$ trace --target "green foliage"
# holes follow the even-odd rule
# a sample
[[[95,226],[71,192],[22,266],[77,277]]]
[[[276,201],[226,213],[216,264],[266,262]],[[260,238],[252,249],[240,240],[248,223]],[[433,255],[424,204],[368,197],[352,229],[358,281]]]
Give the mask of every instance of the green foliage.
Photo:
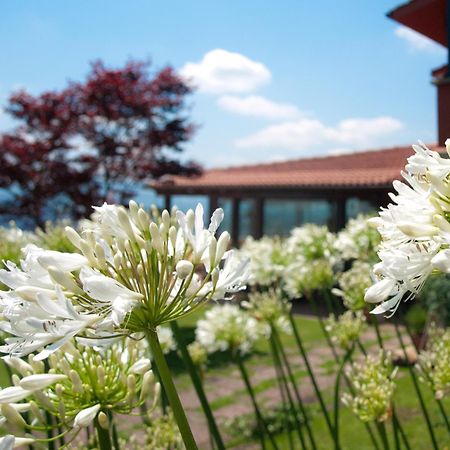
[[[65,227],[72,224],[67,221],[62,221],[53,223],[48,220],[45,224],[44,229],[38,228],[36,230],[36,235],[39,241],[39,245],[43,248],[63,252],[67,252],[69,253],[77,251],[77,250],[67,237],[65,231]]]
[[[428,313],[426,308],[418,303],[414,303],[410,308],[405,315],[405,321],[413,334],[419,334],[423,332],[425,328],[427,321]]]

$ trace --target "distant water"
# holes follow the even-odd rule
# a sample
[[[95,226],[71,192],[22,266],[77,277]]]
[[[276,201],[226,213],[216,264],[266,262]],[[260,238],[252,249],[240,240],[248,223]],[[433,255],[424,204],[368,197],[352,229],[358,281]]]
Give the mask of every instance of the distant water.
[[[141,188],[137,189],[136,194],[133,198],[137,203],[142,204],[147,208],[154,204],[160,209],[164,208],[164,196],[158,195],[154,189],[141,187]],[[172,206],[176,206],[181,210],[185,211],[190,208],[194,209],[198,203],[202,203],[206,211],[209,205],[208,196],[177,195],[172,196]],[[29,220],[22,218],[17,218],[16,221],[18,226],[25,229],[31,229],[35,227]],[[11,191],[4,189],[0,189],[0,204],[11,199]],[[5,216],[0,216],[0,226],[7,225],[10,220],[14,219],[13,217],[4,215]],[[51,214],[45,219],[52,219]]]

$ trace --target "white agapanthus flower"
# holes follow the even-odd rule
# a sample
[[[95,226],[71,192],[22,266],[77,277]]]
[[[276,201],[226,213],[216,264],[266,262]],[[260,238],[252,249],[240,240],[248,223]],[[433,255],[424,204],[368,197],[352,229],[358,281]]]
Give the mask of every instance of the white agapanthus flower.
[[[378,254],[381,261],[374,266],[374,274],[377,280],[375,284],[368,289],[365,295],[366,302],[381,303],[371,312],[376,313],[394,313],[402,299],[411,299],[418,293],[432,272],[450,272],[450,225],[449,221],[450,205],[450,160],[422,145],[413,147],[415,154],[409,158],[403,176],[406,182],[394,181],[395,194],[391,194],[392,203],[386,208],[382,208],[378,218],[371,219],[371,223],[377,227],[382,237],[382,240]],[[450,152],[450,141],[447,139],[447,151]]]
[[[250,277],[249,281],[252,285],[267,286],[271,286],[278,281],[282,277],[284,268],[288,264],[289,260],[284,249],[285,248],[284,241],[277,237],[271,237],[265,236],[258,240],[251,237],[247,237],[240,249],[243,255],[250,259]]]
[[[167,327],[158,327],[157,330],[158,337],[163,353],[166,354],[176,350],[177,349],[177,345],[172,332],[171,328]]]
[[[153,409],[159,398],[159,384],[154,381],[150,360],[143,355],[145,349],[140,342],[129,339],[125,344],[123,339],[110,346],[97,349],[79,344],[67,344],[50,356],[47,362],[48,367],[41,361],[36,361],[30,354],[27,360],[15,357],[4,357],[5,361],[15,373],[13,376],[14,386],[0,390],[0,422],[12,424],[16,423],[29,432],[39,431],[44,426],[59,428],[59,433],[74,438],[82,428],[92,425],[95,419],[103,415],[103,419],[110,421],[114,414],[122,414],[129,415],[148,400],[149,394],[153,393]],[[15,442],[22,442],[17,436]],[[48,421],[48,416],[52,417],[53,421]],[[27,419],[33,419],[27,424]]]
[[[205,312],[205,317],[197,322],[196,335],[196,341],[210,353],[229,350],[232,352],[238,351],[242,354],[248,353],[251,349],[254,343],[261,337],[270,335],[270,330],[267,325],[258,321],[236,305],[232,304],[216,305]]]
[[[375,229],[366,222],[372,217],[363,215],[359,215],[358,217],[349,220],[344,228],[337,235],[334,245],[335,248],[343,260],[351,260],[356,259],[360,261],[371,261],[376,260],[376,254],[380,241],[380,236],[376,229]]]
[[[99,338],[137,332],[154,332],[159,325],[178,319],[202,305],[206,300],[227,298],[244,287],[248,273],[248,263],[232,251],[227,251],[231,236],[224,231],[217,240],[215,234],[223,218],[223,212],[220,208],[214,212],[208,227],[204,227],[202,206],[198,205],[195,211],[190,210],[185,214],[177,210],[172,215],[167,211],[156,217],[149,214],[132,201],[129,208],[106,204],[96,208],[92,221],[84,221],[80,234],[70,227],[66,228],[67,235],[79,253],[66,253],[41,249],[34,245],[26,246],[20,267],[8,262],[0,272],[0,281],[9,287],[10,291],[0,291],[0,311],[4,319],[0,327],[10,335],[0,350],[18,357],[45,348],[35,357],[43,359],[74,337]]]
[[[326,259],[330,260],[332,264],[336,262],[337,256],[335,252],[334,243],[336,238],[334,234],[330,232],[326,226],[320,226],[313,224],[307,224],[300,227],[293,228],[286,242],[285,248],[288,254],[294,259],[303,259],[309,261],[320,259]]]

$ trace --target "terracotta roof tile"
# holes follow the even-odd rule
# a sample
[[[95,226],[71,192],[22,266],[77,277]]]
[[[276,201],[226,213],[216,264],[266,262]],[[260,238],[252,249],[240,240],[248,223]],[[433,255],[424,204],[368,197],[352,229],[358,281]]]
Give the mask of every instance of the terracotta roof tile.
[[[162,192],[178,191],[188,188],[190,193],[203,189],[212,189],[266,188],[315,187],[385,187],[391,184],[394,179],[400,178],[400,171],[404,168],[406,160],[414,151],[409,147],[399,147],[332,156],[300,159],[273,163],[261,164],[206,170],[200,177],[188,178],[176,176],[166,178],[152,184],[157,191]],[[436,145],[429,148],[437,149]]]

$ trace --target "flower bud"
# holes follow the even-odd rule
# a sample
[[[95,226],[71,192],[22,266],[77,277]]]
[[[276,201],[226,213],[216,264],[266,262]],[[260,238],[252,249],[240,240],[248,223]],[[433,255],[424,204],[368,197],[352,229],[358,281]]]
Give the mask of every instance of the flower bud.
[[[164,252],[163,242],[157,225],[155,224],[157,223],[152,222],[149,228],[152,240],[152,244],[155,249],[158,253],[163,254]]]
[[[82,393],[84,389],[83,386],[82,382],[78,374],[75,370],[71,370],[69,374],[69,376],[73,384],[73,388],[74,392],[81,393]]]
[[[14,407],[9,404],[2,404],[1,407],[1,412],[2,414],[10,424],[16,425],[22,428],[26,426],[27,425],[25,421],[22,416],[18,413]]]
[[[178,277],[183,280],[187,278],[192,272],[194,268],[192,262],[185,260],[180,260],[176,265],[176,272]]]
[[[138,216],[139,206],[134,200],[130,200],[129,203],[129,208],[130,214],[133,220],[137,223],[138,221]]]
[[[103,429],[108,430],[109,428],[109,420],[106,414],[102,411],[100,411],[97,418],[99,424]]]
[[[32,392],[26,390],[19,386],[13,386],[0,390],[0,402],[1,404],[5,403],[9,403],[18,402],[22,400],[32,394]]]
[[[142,401],[146,399],[154,383],[154,376],[153,372],[150,370],[144,374],[142,381],[142,383],[140,395],[140,401]]]
[[[217,248],[217,241],[213,235],[211,238],[211,240],[209,246],[209,258],[210,266],[213,267],[216,265],[215,260],[216,260]]]
[[[148,215],[145,211],[144,209],[140,208],[138,212],[138,222],[140,227],[145,230],[146,229],[147,229],[150,223],[150,219]]]
[[[66,375],[62,374],[35,374],[23,378],[20,382],[20,386],[25,389],[33,391],[34,390],[42,390],[58,381],[66,379]]]
[[[170,214],[167,210],[163,210],[162,213],[161,217],[162,219],[162,223],[164,227],[165,232],[169,232],[168,231],[170,227],[171,219]]]
[[[65,232],[67,237],[72,244],[77,248],[79,249],[80,248],[80,244],[81,238],[79,235],[72,227],[66,226],[65,228]]]
[[[87,427],[93,422],[97,415],[100,409],[100,404],[97,404],[93,406],[82,410],[77,414],[74,420],[74,427]]]
[[[220,273],[219,269],[217,267],[212,271],[211,275],[211,279],[213,286],[213,288],[215,288],[219,279]]]
[[[58,284],[67,290],[71,292],[76,294],[78,293],[82,294],[83,292],[81,288],[76,284],[70,274],[62,271],[54,266],[49,266],[47,270],[50,276],[55,283]]]
[[[30,404],[30,409],[32,416],[38,420],[41,424],[45,424],[46,422],[46,420],[44,416],[36,403],[37,402],[31,401]]]
[[[151,367],[151,364],[150,359],[146,358],[142,358],[134,363],[130,368],[129,371],[131,373],[141,375],[148,371]]]
[[[117,210],[117,216],[120,223],[120,224],[127,235],[131,240],[135,240],[135,233],[130,222],[130,220],[126,211],[123,207],[119,207]]]
[[[215,265],[219,264],[220,261],[223,257],[225,253],[228,248],[231,238],[229,233],[225,230],[220,236],[217,243],[217,253],[215,261]]]

